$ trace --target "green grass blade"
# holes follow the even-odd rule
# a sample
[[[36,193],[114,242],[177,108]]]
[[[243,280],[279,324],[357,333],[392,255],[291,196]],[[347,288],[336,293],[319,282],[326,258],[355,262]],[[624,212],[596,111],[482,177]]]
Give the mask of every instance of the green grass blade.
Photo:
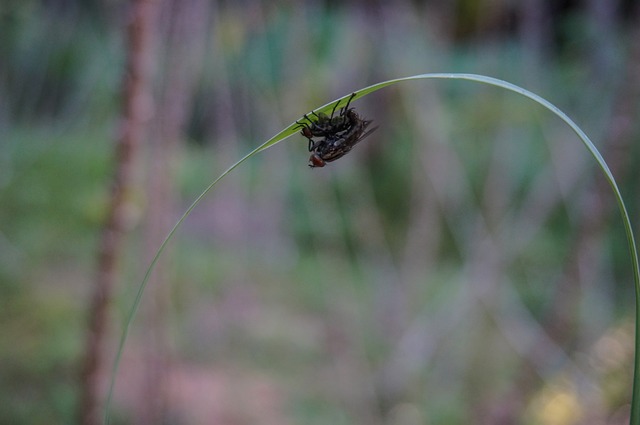
[[[634,370],[631,410],[630,425],[640,425],[640,377],[638,373],[640,366],[639,348],[640,340],[640,270],[638,260],[638,254],[630,220],[622,195],[610,170],[600,153],[585,133],[564,113],[551,103],[539,96],[518,86],[495,78],[472,74],[446,73],[423,74],[390,80],[372,85],[357,91],[354,100],[393,84],[414,80],[433,79],[452,79],[473,81],[499,87],[519,94],[530,99],[549,110],[565,122],[577,135],[599,166],[614,193],[624,224],[629,250],[632,262],[636,300],[636,324]],[[225,171],[206,188],[195,200],[176,223],[160,246],[146,272],[124,326],[110,380],[110,385],[105,410],[105,423],[109,424],[109,415],[115,380],[121,357],[130,327],[137,311],[150,276],[161,254],[177,230],[193,210],[221,179],[249,158],[298,132],[298,126],[295,122],[256,148]],[[331,111],[336,104],[344,106],[351,93],[314,110],[315,113]]]
[[[175,224],[163,241],[155,254],[149,266],[139,287],[133,304],[128,315],[120,338],[112,372],[110,378],[110,383],[105,408],[104,424],[110,423],[110,408],[115,384],[115,380],[131,325],[140,305],[144,291],[148,283],[155,266],[170,240],[171,240],[178,229],[195,208],[202,200],[217,184],[223,178],[241,164],[254,155],[261,151],[290,136],[296,132],[294,123],[255,149],[235,163],[226,170],[207,187],[193,202],[187,209]]]

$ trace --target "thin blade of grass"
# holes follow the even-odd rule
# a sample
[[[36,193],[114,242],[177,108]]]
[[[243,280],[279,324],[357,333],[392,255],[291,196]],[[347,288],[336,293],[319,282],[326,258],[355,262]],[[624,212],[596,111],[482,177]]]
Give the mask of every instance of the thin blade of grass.
[[[357,91],[352,100],[356,100],[368,94],[394,84],[413,80],[436,79],[449,79],[473,81],[499,87],[519,94],[530,99],[549,110],[561,119],[575,132],[596,162],[603,173],[613,192],[624,224],[633,270],[636,304],[636,323],[634,369],[630,422],[630,425],[640,425],[640,377],[638,373],[640,366],[639,346],[640,342],[640,272],[637,249],[631,224],[624,200],[613,175],[602,156],[590,139],[568,116],[553,104],[541,97],[516,85],[495,78],[473,74],[449,73],[432,73],[412,76],[390,80],[372,85]],[[295,122],[256,148],[226,170],[205,189],[194,201],[176,223],[160,246],[149,266],[139,287],[119,341],[119,345],[110,379],[110,384],[105,409],[105,424],[109,423],[110,408],[116,376],[128,334],[150,276],[163,251],[177,230],[198,204],[217,184],[222,179],[242,163],[254,155],[284,140],[297,132],[299,125]],[[351,97],[351,93],[314,110],[315,113],[331,111],[336,104],[340,106]]]

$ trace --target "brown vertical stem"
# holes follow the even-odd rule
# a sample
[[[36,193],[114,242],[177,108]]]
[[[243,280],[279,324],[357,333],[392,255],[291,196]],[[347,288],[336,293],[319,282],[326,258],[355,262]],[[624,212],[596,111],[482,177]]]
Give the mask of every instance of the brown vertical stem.
[[[109,208],[101,237],[97,259],[97,270],[94,290],[90,302],[86,345],[80,379],[81,396],[79,406],[79,422],[84,425],[95,425],[101,423],[103,390],[102,379],[108,367],[108,362],[106,346],[109,320],[108,309],[117,279],[117,264],[122,245],[123,236],[127,226],[128,197],[133,183],[134,160],[136,151],[144,136],[147,122],[152,112],[152,104],[149,83],[151,78],[153,25],[156,6],[156,0],[132,0],[131,15],[127,31],[127,43],[128,55],[123,84],[123,121],[120,134],[116,142],[115,165]]]

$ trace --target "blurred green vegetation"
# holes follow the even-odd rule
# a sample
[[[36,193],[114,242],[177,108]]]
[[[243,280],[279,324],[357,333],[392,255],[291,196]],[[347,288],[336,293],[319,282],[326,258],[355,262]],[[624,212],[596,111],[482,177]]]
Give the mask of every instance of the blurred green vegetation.
[[[283,398],[252,422],[281,414],[285,423],[328,424],[496,423],[500,415],[526,413],[522,423],[544,424],[550,395],[573,387],[557,384],[563,378],[602,383],[597,392],[571,392],[583,416],[606,417],[620,410],[630,394],[630,355],[623,349],[614,364],[594,368],[594,349],[611,340],[622,346],[632,335],[620,331],[632,313],[632,278],[624,234],[613,199],[572,133],[535,104],[492,88],[460,82],[420,82],[401,85],[371,95],[354,105],[381,128],[348,156],[322,170],[308,170],[306,141],[298,136],[265,152],[230,175],[188,219],[168,255],[171,302],[168,331],[175,370],[188,366],[216,376],[236,371],[250,382],[258,375]],[[627,117],[618,107],[637,87],[629,86],[626,70],[639,60],[628,53],[634,25],[631,2],[620,2],[610,43],[594,29],[595,14],[585,5],[566,2],[549,12],[551,35],[536,51],[519,30],[527,20],[509,1],[490,8],[485,1],[456,1],[450,10],[428,2],[401,2],[391,5],[356,2],[184,2],[204,7],[203,32],[191,34],[183,49],[195,49],[184,139],[176,156],[174,182],[180,204],[174,218],[227,166],[312,108],[379,80],[433,71],[482,73],[519,84],[549,99],[576,120],[610,159],[638,229],[638,119],[618,145],[607,144]],[[122,1],[3,1],[0,11],[0,424],[73,423],[88,295],[93,284],[96,244],[108,200],[114,140],[118,131],[127,3]],[[132,225],[123,259],[114,333],[130,304],[149,257],[143,246],[150,155],[144,147],[139,165],[139,190],[132,195]],[[190,418],[203,407],[174,400],[175,423],[202,423]],[[133,408],[117,396],[132,382],[120,378],[115,397],[123,424]],[[139,355],[143,325],[132,334],[132,357]],[[157,91],[172,66],[158,60]],[[159,58],[170,55],[159,42]]]

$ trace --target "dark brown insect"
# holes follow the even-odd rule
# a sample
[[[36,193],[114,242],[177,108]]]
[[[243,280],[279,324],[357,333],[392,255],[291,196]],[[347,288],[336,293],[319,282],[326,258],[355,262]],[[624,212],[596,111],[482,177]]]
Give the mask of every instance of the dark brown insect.
[[[313,152],[309,159],[309,166],[313,168],[318,167],[324,167],[327,162],[331,162],[336,160],[347,154],[354,146],[375,131],[377,127],[371,129],[366,131],[372,120],[364,120],[352,108],[346,111],[345,117],[347,118],[348,124],[345,130],[339,131],[334,134],[329,134],[324,138],[310,145],[310,151]]]
[[[356,113],[354,108],[349,108],[350,103],[357,93],[353,93],[348,100],[346,105],[341,108],[338,115],[334,117],[339,101],[334,107],[329,117],[323,113],[310,113],[316,117],[315,121],[305,114],[304,121],[296,121],[302,129],[301,134],[309,140],[308,150],[312,153],[309,160],[309,166],[313,168],[318,167],[324,167],[326,163],[339,159],[347,153],[359,142],[371,134],[377,127],[366,131],[372,121],[363,119]],[[320,140],[313,139],[320,138]]]
[[[296,121],[301,129],[301,134],[309,140],[309,151],[312,151],[314,143],[313,137],[328,137],[333,136],[348,129],[351,123],[348,117],[349,107],[351,101],[357,93],[353,93],[348,100],[346,105],[342,108],[337,116],[334,116],[337,107],[340,102],[335,104],[330,116],[328,116],[322,112],[317,114],[312,111],[311,114],[315,116],[316,120],[312,120],[306,113],[303,117],[304,121]]]

